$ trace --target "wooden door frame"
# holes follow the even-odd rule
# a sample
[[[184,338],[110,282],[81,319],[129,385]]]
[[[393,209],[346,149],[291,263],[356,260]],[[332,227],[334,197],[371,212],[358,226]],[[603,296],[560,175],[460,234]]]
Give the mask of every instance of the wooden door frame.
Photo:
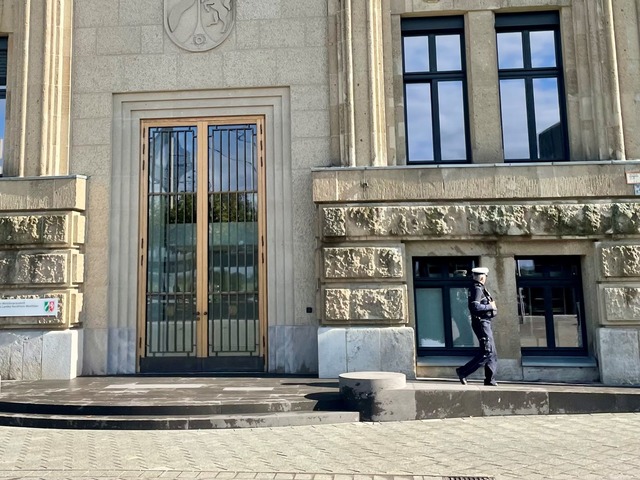
[[[197,173],[199,179],[208,177],[208,134],[200,135],[212,125],[256,124],[256,150],[258,165],[258,307],[260,335],[259,344],[259,355],[263,360],[264,372],[268,371],[267,267],[266,206],[265,115],[244,116],[197,117],[146,119],[140,120],[140,171],[139,196],[138,263],[136,367],[136,372],[140,373],[140,360],[146,355],[146,313],[147,267],[148,189],[149,164],[148,157],[148,132],[151,127],[169,127],[196,126],[198,134]],[[196,322],[196,358],[208,358],[208,317]],[[208,310],[208,287],[206,275],[204,280],[196,279],[196,293],[197,311],[203,313]],[[208,265],[208,241],[199,241],[196,246],[197,265]],[[196,223],[196,239],[208,238],[208,221],[201,220],[209,216],[198,215]],[[206,212],[208,208],[208,187],[203,195],[196,187],[197,212]]]

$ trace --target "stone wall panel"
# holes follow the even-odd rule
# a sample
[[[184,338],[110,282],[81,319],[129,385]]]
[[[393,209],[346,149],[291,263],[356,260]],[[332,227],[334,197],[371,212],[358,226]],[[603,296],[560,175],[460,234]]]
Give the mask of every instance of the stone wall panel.
[[[401,246],[395,247],[333,247],[324,249],[324,274],[327,279],[334,279],[359,278],[363,279],[378,278],[382,279],[389,278],[402,279],[404,275],[404,268],[402,250]]]
[[[358,288],[326,288],[324,293],[325,305],[325,324],[369,324],[376,325],[403,324],[407,322],[407,314],[406,310],[407,296],[406,285],[383,288],[374,287],[368,288],[364,287]]]
[[[618,323],[627,323],[640,324],[640,286],[621,286],[619,287],[604,287],[605,310],[606,318],[609,322]]]
[[[459,205],[409,205],[403,206],[365,205],[324,208],[322,232],[325,238],[338,237],[381,237],[408,238],[458,236],[530,236],[553,237],[605,237],[609,235],[637,235],[640,231],[640,204],[630,203],[587,204]]]
[[[0,251],[0,285],[10,285],[28,287],[32,285],[68,285],[72,283],[81,283],[83,279],[83,272],[84,266],[83,255],[71,251],[61,252],[37,252],[10,250]]]
[[[602,271],[603,277],[640,277],[640,245],[612,245],[610,246],[603,246],[601,250]]]

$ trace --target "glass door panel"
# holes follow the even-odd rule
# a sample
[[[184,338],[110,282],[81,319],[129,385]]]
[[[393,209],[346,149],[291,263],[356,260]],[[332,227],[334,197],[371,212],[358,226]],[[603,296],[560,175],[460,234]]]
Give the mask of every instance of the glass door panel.
[[[261,220],[264,214],[259,200],[263,183],[262,118],[195,119],[191,122],[151,121],[143,127],[143,155],[141,182],[143,215],[141,219],[140,296],[140,340],[139,344],[140,370],[148,372],[263,371],[266,342],[261,322],[265,321],[265,285],[260,280],[264,275],[264,237]]]
[[[148,182],[146,293],[146,356],[192,356],[196,354],[195,316],[196,306],[196,240],[197,128],[193,126],[180,127],[154,127],[149,129]]]
[[[553,317],[556,347],[582,347],[582,340],[580,320],[579,303],[574,289],[569,287],[551,288],[553,311]]]
[[[518,301],[519,312],[521,320],[520,334],[522,347],[547,347],[547,341],[544,292],[544,287],[527,287],[518,289],[519,296]]]
[[[446,345],[443,319],[443,306],[442,289],[438,288],[420,288],[415,290],[416,300],[416,312],[419,336],[420,337],[418,343],[420,347],[443,347]]]
[[[259,236],[258,221],[258,187],[257,128],[255,124],[241,125],[213,125],[208,128],[209,157],[208,162],[209,187],[208,192],[208,240],[209,274],[208,302],[209,306],[209,340],[208,352],[210,356],[258,356],[260,352],[260,329],[258,280],[259,276],[258,249]]]
[[[453,345],[456,347],[471,347],[478,346],[478,342],[471,326],[471,318],[468,306],[468,288],[449,288],[451,314]]]

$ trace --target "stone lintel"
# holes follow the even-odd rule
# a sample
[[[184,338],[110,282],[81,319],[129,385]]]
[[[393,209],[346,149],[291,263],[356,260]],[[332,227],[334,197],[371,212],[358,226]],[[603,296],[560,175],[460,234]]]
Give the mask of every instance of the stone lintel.
[[[604,238],[614,235],[625,235],[638,236],[640,232],[640,203],[618,203],[552,204],[503,204],[481,205],[466,204],[448,205],[393,205],[363,204],[339,206],[326,206],[322,208],[322,234],[329,239],[385,238],[402,239],[450,238],[455,237],[517,236],[567,238]]]

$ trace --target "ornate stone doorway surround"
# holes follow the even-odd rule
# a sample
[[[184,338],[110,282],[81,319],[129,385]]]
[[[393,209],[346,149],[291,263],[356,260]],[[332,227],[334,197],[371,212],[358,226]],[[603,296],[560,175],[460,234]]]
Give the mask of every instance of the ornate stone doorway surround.
[[[276,336],[273,332],[276,319],[279,325],[294,324],[294,299],[292,289],[294,269],[292,248],[285,248],[293,242],[291,167],[290,96],[288,87],[252,89],[160,92],[117,94],[113,95],[113,128],[109,256],[109,286],[107,324],[108,331],[107,354],[107,374],[136,374],[137,298],[131,292],[137,291],[137,282],[140,164],[140,122],[147,119],[167,118],[234,116],[265,116],[266,218],[278,218],[277,222],[267,222],[266,232],[268,273],[267,280],[269,286],[267,319],[268,329],[268,371],[275,369]]]

